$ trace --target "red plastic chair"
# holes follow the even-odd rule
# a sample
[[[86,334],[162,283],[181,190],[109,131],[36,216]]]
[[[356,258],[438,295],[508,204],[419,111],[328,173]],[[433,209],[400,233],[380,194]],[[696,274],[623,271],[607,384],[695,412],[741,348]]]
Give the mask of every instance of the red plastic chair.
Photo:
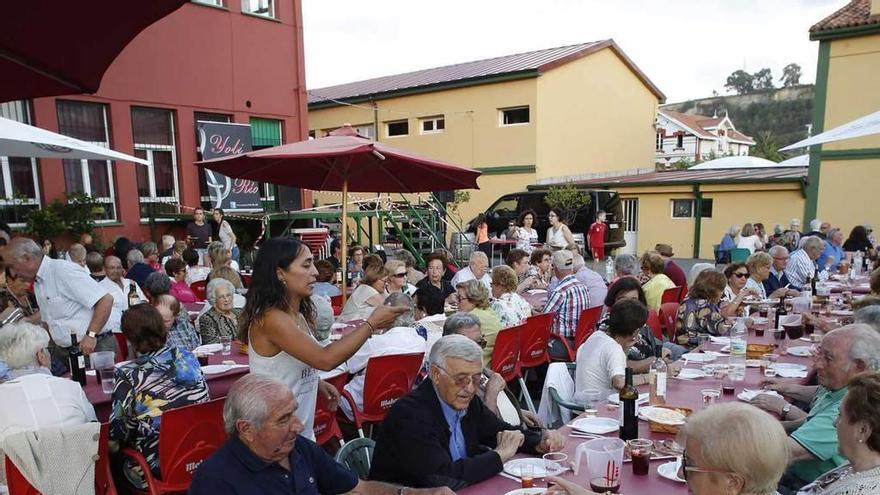
[[[680,302],[682,299],[682,291],[686,288],[677,286],[665,290],[661,297],[661,303]]]
[[[193,291],[197,298],[200,302],[206,300],[206,290],[207,282],[208,281],[204,280],[193,282],[190,286],[191,290]]]
[[[313,424],[313,428],[316,443],[323,446],[331,440],[335,439],[339,442],[340,446],[344,444],[343,436],[336,417],[335,413],[330,411],[329,402],[324,394],[318,393],[317,398],[316,409]],[[329,383],[341,392],[348,377],[348,373],[340,373],[337,375],[324,379],[325,382]]]
[[[526,386],[525,377],[529,370],[550,362],[550,356],[548,350],[548,345],[554,313],[545,313],[528,317],[522,327],[520,335],[520,359],[519,363],[522,375],[519,379],[521,392],[529,411],[536,413],[533,401],[529,394]]]
[[[170,410],[163,413],[159,438],[159,454],[161,479],[155,478],[142,454],[131,448],[123,448],[122,453],[140,466],[147,482],[149,495],[187,492],[197,466],[216,451],[226,440],[222,414],[225,398]]]
[[[113,333],[117,343],[117,349],[115,357],[115,361],[116,363],[127,360],[129,355],[128,342],[124,334],[120,333]]]
[[[248,288],[250,284],[252,277],[252,275],[248,274],[241,274],[240,277],[244,288]]]
[[[501,330],[497,335],[493,349],[490,367],[492,371],[501,375],[505,382],[509,382],[521,376],[520,359],[520,335],[525,325],[520,325]]]
[[[675,342],[676,321],[679,304],[676,302],[662,303],[659,313],[659,317],[664,328],[667,339],[671,342]]]
[[[347,390],[342,390],[342,396],[348,401],[354,416],[354,422],[360,436],[364,439],[363,426],[367,424],[372,424],[381,422],[393,404],[411,390],[424,360],[424,353],[412,353],[371,357],[368,361],[365,373],[363,396],[363,410],[358,410],[352,397]],[[348,422],[352,422],[340,412],[339,419]]]
[[[573,350],[574,354],[572,361],[576,360],[576,353],[579,348],[590,336],[595,331],[602,314],[603,306],[599,305],[582,311],[579,317],[578,324],[576,328],[574,348]]]
[[[95,467],[95,495],[117,495],[110,466],[108,449],[109,443],[109,424],[101,424],[98,448],[98,457]],[[9,457],[5,457],[5,465],[7,488],[10,495],[43,495],[29,483]]]
[[[657,312],[652,309],[649,312],[648,320],[647,321],[647,325],[651,328],[652,332],[656,339],[663,339],[663,328],[661,320]]]
[[[343,306],[342,299],[342,294],[335,296],[330,297],[332,308],[333,308],[334,316],[337,316],[341,314]]]

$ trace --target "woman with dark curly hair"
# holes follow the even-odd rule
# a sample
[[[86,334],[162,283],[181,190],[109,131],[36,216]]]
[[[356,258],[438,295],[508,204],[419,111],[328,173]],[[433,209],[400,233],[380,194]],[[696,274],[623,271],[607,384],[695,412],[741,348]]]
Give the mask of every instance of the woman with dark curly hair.
[[[273,238],[262,245],[254,262],[253,273],[239,330],[239,339],[248,345],[250,372],[275,376],[290,386],[299,406],[296,413],[304,425],[303,436],[314,441],[313,421],[318,389],[333,402],[338,401],[339,394],[333,386],[320,381],[316,370],[331,370],[352,356],[372,334],[387,328],[405,308],[380,305],[353,332],[323,348],[312,335],[315,322],[315,308],[311,298],[317,274],[312,254],[308,246],[298,240]]]

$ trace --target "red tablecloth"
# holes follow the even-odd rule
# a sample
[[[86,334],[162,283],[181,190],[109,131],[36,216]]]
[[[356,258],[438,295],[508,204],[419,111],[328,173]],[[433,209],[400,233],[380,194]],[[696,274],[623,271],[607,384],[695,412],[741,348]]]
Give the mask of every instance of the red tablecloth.
[[[95,376],[87,376],[84,391],[88,399],[94,406],[97,418],[101,423],[109,420],[111,409],[111,395],[104,393]],[[224,373],[205,375],[209,391],[211,399],[225,397],[233,383],[248,372],[248,368],[234,368]],[[222,364],[223,361],[230,360],[234,361],[238,364],[248,364],[248,355],[238,352],[238,343],[234,343],[232,355],[225,356],[218,352],[209,356],[209,364]]]
[[[622,469],[621,492],[627,494],[676,495],[688,493],[687,485],[662,478],[657,472],[657,466],[671,460],[652,461],[648,476],[634,476],[630,462],[626,463]],[[667,405],[686,407],[696,412],[702,408],[701,390],[707,388],[720,388],[717,380],[710,378],[695,380],[669,380]],[[519,482],[497,475],[489,479],[457,492],[461,495],[476,494],[504,494],[519,487]],[[757,389],[763,377],[759,368],[747,368],[745,380],[736,384],[737,395],[744,388]],[[648,422],[639,420],[640,437],[654,440],[673,439],[671,434],[650,432]],[[586,464],[583,460],[577,477],[570,470],[563,475],[564,479],[572,480],[588,488]],[[576,446],[589,440],[568,436],[566,447],[562,450],[569,456],[570,461],[574,461]],[[800,363],[810,366],[810,358],[802,358],[786,355],[780,357],[780,362]],[[619,414],[618,409],[601,406],[599,412],[600,416],[617,418]],[[773,343],[772,332],[765,332],[765,336],[760,338],[750,335],[749,342],[766,343]],[[735,395],[723,395],[718,398],[722,401],[736,401]],[[560,431],[566,435],[570,434],[571,429],[565,425]],[[788,342],[789,346],[810,344],[802,341],[797,343]],[[687,366],[693,368],[702,367],[701,363],[694,363]],[[641,393],[649,391],[646,385],[639,387]],[[726,363],[726,358],[722,357],[714,362]],[[536,486],[540,486],[540,481],[536,479]],[[715,351],[722,346],[713,346]],[[611,437],[616,436],[616,432],[607,436]],[[796,383],[799,379],[790,379]],[[523,454],[516,457],[528,457]]]

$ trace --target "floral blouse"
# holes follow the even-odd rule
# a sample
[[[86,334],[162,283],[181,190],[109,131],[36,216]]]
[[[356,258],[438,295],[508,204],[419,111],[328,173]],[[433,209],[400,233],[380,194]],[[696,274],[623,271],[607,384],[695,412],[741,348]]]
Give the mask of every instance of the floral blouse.
[[[531,315],[531,307],[527,301],[518,294],[514,292],[510,292],[501,295],[499,298],[493,300],[491,305],[498,317],[502,328],[505,328],[521,324],[525,319]]]
[[[839,467],[825,473],[812,483],[802,488],[796,495],[866,495],[880,493],[880,466],[858,473],[853,473],[851,464],[847,463]]]
[[[236,317],[235,319],[230,318],[220,313],[217,309],[213,307],[199,317],[199,332],[201,336],[201,341],[203,345],[217,343],[225,336],[235,339],[237,332],[237,317],[241,310],[233,310]]]
[[[115,372],[115,385],[112,395],[112,409],[110,419],[110,438],[120,443],[122,447],[131,447],[143,454],[154,475],[159,475],[158,442],[161,418],[164,411],[209,400],[207,385],[196,357],[188,350],[166,346],[156,351],[141,355],[129,363],[117,366]],[[142,486],[140,470],[134,463],[127,463],[124,469],[126,475],[135,485]]]
[[[690,347],[697,346],[697,336],[701,334],[722,335],[725,331],[724,326],[725,318],[720,312],[719,306],[704,299],[696,299],[686,298],[679,307],[676,319],[676,343]]]

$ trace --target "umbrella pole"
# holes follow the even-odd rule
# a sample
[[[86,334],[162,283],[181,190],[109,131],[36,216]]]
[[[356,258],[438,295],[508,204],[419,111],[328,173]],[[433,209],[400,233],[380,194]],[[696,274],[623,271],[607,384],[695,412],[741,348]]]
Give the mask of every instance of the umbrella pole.
[[[347,300],[347,229],[347,206],[348,184],[348,179],[347,175],[343,178],[342,195],[341,235],[341,252],[342,286],[341,288],[342,302],[343,308]]]

